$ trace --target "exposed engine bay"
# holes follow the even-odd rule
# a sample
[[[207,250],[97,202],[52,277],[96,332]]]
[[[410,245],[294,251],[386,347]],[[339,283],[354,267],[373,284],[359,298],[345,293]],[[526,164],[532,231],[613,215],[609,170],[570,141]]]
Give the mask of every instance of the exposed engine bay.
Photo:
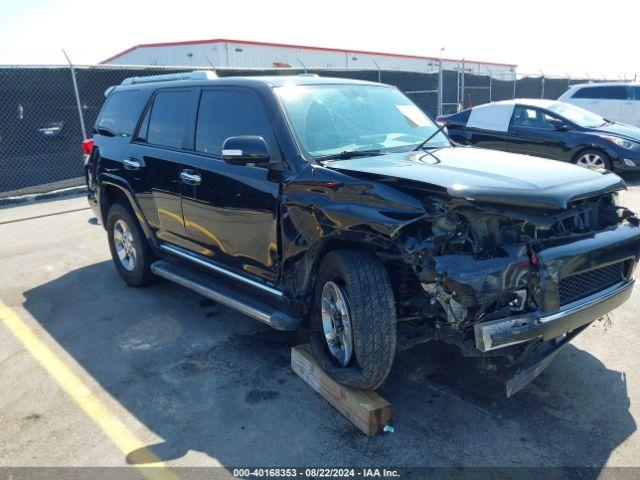
[[[546,211],[534,208],[494,205],[473,205],[427,199],[426,206],[431,215],[404,228],[399,237],[401,253],[391,269],[398,306],[399,319],[407,324],[399,326],[414,337],[406,339],[409,346],[431,339],[438,339],[460,346],[466,355],[503,355],[517,362],[531,344],[486,351],[478,348],[474,335],[474,325],[533,312],[553,312],[569,301],[576,301],[591,294],[593,289],[602,289],[631,276],[633,251],[613,253],[609,248],[610,259],[600,253],[595,263],[593,250],[599,246],[598,237],[602,235],[635,237],[639,219],[631,212],[618,204],[616,192],[576,201],[563,211]],[[586,268],[592,268],[597,263],[620,265],[618,269],[606,266],[611,272],[589,280],[595,284],[569,295],[562,292],[563,279],[579,277]],[[577,244],[583,252],[576,255]]]

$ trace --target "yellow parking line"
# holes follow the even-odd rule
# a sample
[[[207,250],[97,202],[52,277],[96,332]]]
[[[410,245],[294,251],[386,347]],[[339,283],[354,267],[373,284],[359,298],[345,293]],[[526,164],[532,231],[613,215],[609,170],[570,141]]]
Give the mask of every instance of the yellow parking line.
[[[150,479],[176,480],[180,478],[167,465],[154,455],[137,436],[104,405],[93,393],[45,343],[39,339],[36,333],[20,319],[16,313],[0,301],[0,321],[8,328],[24,347],[58,384],[116,445],[126,455],[136,451],[136,462],[145,465],[136,465],[144,477]]]

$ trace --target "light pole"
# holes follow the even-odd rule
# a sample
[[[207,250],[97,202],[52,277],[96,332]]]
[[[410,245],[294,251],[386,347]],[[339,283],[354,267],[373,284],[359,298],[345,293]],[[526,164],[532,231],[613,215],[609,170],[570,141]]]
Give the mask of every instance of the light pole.
[[[444,47],[440,47],[439,63],[438,61],[439,66],[438,89],[438,116],[442,116],[443,98],[443,53],[445,49]]]
[[[485,68],[487,71],[489,75],[489,88],[488,86],[489,92],[489,102],[492,102],[492,72],[490,68],[485,66]]]
[[[378,72],[378,83],[381,83],[381,71],[380,67],[376,61],[377,60],[373,59],[372,60],[376,67]]]

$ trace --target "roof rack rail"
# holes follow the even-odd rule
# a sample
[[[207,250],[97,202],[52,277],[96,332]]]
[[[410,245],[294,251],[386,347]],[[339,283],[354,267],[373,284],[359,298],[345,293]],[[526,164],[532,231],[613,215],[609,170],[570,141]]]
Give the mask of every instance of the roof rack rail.
[[[309,73],[303,72],[305,73],[301,73],[297,74],[298,76],[313,77],[319,77],[319,75],[315,73]]]
[[[154,75],[138,77],[130,77],[123,80],[120,85],[129,85],[145,83],[170,81],[187,80],[205,80],[218,78],[217,74],[214,71],[203,70],[197,71],[169,74]]]

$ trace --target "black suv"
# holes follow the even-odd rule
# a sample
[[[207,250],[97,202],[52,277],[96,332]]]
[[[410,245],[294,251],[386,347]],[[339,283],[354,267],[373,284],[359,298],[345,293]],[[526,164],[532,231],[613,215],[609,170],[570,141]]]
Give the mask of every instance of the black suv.
[[[119,273],[130,286],[141,286],[161,276],[281,330],[309,327],[314,353],[325,371],[340,383],[363,389],[379,387],[389,373],[397,350],[436,338],[460,347],[465,355],[493,357],[491,364],[509,373],[507,394],[513,394],[533,379],[576,334],[630,297],[640,244],[637,216],[618,204],[616,192],[626,187],[615,173],[513,154],[452,145],[446,135],[396,88],[380,84],[312,76],[213,78],[206,71],[183,74],[128,79],[107,91],[107,99],[94,128],[93,145],[85,145],[89,201],[107,231],[111,253]]]

